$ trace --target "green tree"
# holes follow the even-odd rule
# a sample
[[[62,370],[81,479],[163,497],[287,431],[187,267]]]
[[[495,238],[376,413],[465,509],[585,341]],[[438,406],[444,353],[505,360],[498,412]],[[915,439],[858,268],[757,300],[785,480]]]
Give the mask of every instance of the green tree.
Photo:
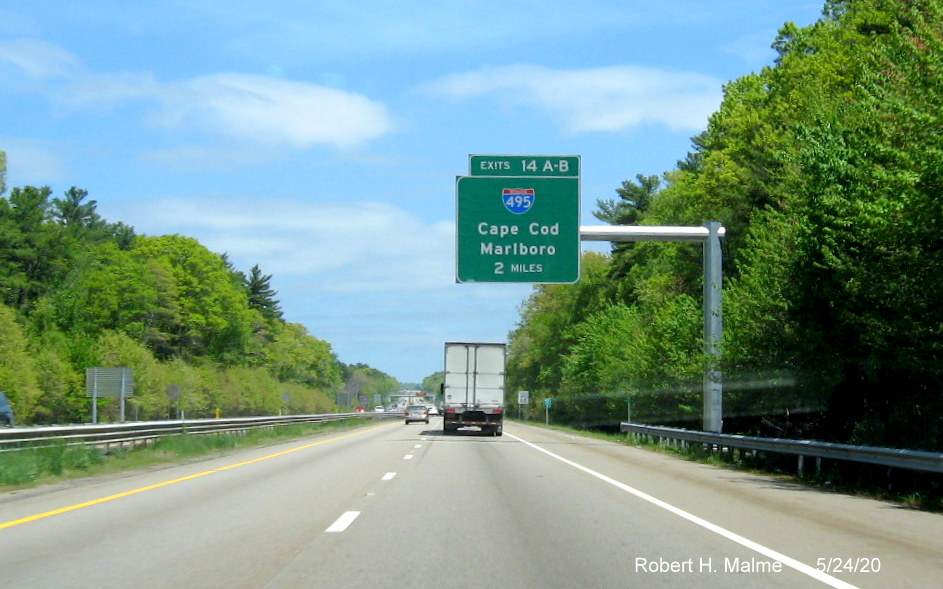
[[[52,203],[52,218],[67,229],[74,235],[81,230],[88,230],[101,223],[101,219],[97,212],[97,201],[93,200],[83,203],[88,194],[87,190],[79,189],[74,186],[65,192],[65,198],[53,198]]]
[[[726,226],[724,371],[729,381],[756,379],[756,375],[793,374],[796,384],[790,391],[773,384],[752,400],[733,386],[725,396],[734,410],[767,412],[788,407],[828,407],[820,429],[805,433],[841,441],[943,448],[941,425],[943,370],[938,365],[943,336],[940,233],[943,217],[939,196],[943,178],[943,142],[938,132],[943,104],[943,4],[937,0],[827,1],[821,20],[805,28],[787,22],[772,46],[779,52],[774,66],[726,84],[724,102],[693,142],[694,151],[663,177],[664,183],[632,220],[640,224],[693,225],[717,219]],[[521,388],[558,384],[578,390],[639,377],[652,364],[655,382],[668,382],[694,372],[702,353],[693,342],[700,321],[690,304],[700,299],[700,250],[683,244],[639,244],[614,251],[608,300],[625,306],[568,316],[551,289],[538,289],[522,309],[522,325],[512,338],[512,363]],[[618,348],[609,321],[636,330],[628,349]],[[600,219],[618,222],[617,202],[600,203]],[[667,346],[677,336],[686,345]]]
[[[49,197],[52,191],[47,187],[39,187],[13,188],[8,199],[0,198],[0,291],[6,304],[22,311],[28,311],[33,302],[46,291],[55,287],[68,264],[68,246],[57,240],[54,232],[47,222],[49,215]]]
[[[399,383],[395,378],[381,371],[362,363],[351,365],[343,365],[343,386],[341,390],[350,406],[356,406],[362,402],[366,405],[373,406],[374,396],[378,394],[385,399],[387,395],[399,389]]]
[[[181,353],[176,347],[176,334],[185,331],[184,320],[179,310],[179,298],[169,261],[162,259],[149,259],[121,249],[113,241],[99,244],[88,244],[62,287],[47,296],[51,308],[49,312],[55,327],[64,331],[87,334],[97,337],[103,330],[120,330],[150,348],[158,358],[167,359]]]
[[[303,325],[292,323],[279,323],[275,330],[274,340],[264,348],[264,366],[281,382],[297,383],[324,390],[328,390],[340,384],[340,372],[336,359],[328,343],[310,335]]]
[[[278,293],[272,288],[270,283],[272,276],[263,274],[259,266],[256,264],[250,270],[249,276],[244,278],[244,285],[248,295],[248,301],[249,307],[258,310],[265,318],[270,320],[282,318],[282,313],[279,302],[274,296]]]
[[[637,183],[627,180],[622,182],[622,187],[616,190],[620,200],[609,199],[605,200],[597,199],[598,211],[594,211],[593,215],[598,219],[613,225],[635,225],[649,206],[660,188],[661,180],[660,176],[647,176],[638,173],[636,177]]]
[[[943,428],[935,417],[943,407],[939,393],[943,372],[936,360],[943,349],[943,298],[940,281],[943,259],[939,236],[943,221],[939,197],[943,170],[943,141],[933,130],[943,123],[943,45],[939,32],[943,26],[943,8],[939,2],[875,2],[835,3],[837,17],[846,30],[846,51],[854,51],[853,84],[844,94],[844,100],[825,103],[796,131],[803,141],[793,158],[803,174],[794,211],[798,223],[797,245],[802,262],[793,266],[792,275],[798,284],[792,315],[798,335],[806,344],[800,362],[811,384],[829,393],[828,429],[843,439],[865,443],[943,447]]]
[[[172,345],[183,357],[206,356],[228,363],[241,361],[248,349],[252,326],[252,318],[246,294],[224,262],[221,256],[210,251],[193,239],[177,235],[158,237],[140,237],[135,240],[132,255],[143,261],[154,263],[169,270],[170,288],[180,320],[173,335]]]
[[[560,391],[563,379],[563,365],[568,352],[577,341],[572,327],[609,303],[611,294],[606,286],[608,275],[608,257],[588,251],[582,257],[580,282],[573,285],[537,285],[530,296],[522,305],[519,326],[509,334],[508,367],[508,390],[529,390],[535,393]]]
[[[27,423],[31,421],[41,395],[35,363],[27,338],[17,318],[14,310],[0,303],[0,390],[5,393],[14,409],[15,419]]]

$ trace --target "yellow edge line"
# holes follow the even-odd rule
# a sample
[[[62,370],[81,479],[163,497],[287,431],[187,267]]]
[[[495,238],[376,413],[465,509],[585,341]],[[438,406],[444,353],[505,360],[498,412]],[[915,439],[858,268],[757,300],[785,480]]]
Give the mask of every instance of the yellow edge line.
[[[65,513],[96,505],[182,482],[256,463],[332,442],[346,439],[369,433],[388,426],[387,424],[354,433],[319,441],[265,456],[178,478],[84,502],[0,524],[0,530]]]

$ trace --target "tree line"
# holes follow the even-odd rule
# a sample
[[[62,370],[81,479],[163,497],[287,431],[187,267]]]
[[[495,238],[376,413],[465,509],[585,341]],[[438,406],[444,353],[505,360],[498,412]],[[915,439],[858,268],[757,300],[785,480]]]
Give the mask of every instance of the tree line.
[[[214,253],[192,238],[179,235],[152,236],[137,234],[131,226],[103,219],[86,191],[75,187],[56,197],[48,187],[14,187],[7,193],[5,182],[5,156],[0,150],[0,386],[13,405],[18,423],[71,423],[88,421],[90,404],[86,394],[85,369],[93,366],[134,368],[134,396],[128,403],[128,418],[200,417],[337,411],[337,394],[345,391],[345,383],[355,382],[357,391],[394,391],[399,387],[395,379],[366,365],[345,365],[337,360],[328,343],[313,336],[302,325],[285,321],[269,276],[256,265],[246,273],[235,269],[225,254]],[[98,409],[101,419],[116,419],[119,413],[116,402],[105,399]],[[344,409],[359,402],[356,397],[342,396]]]
[[[840,442],[943,450],[943,187],[943,14],[941,0],[828,0],[818,21],[806,27],[785,23],[772,45],[778,54],[773,65],[727,83],[722,104],[675,168],[661,175],[638,174],[616,190],[617,198],[599,200],[596,217],[613,225],[700,225],[715,219],[728,229],[724,243],[724,431],[815,438]],[[510,333],[508,389],[526,389],[538,400],[552,395],[557,418],[587,425],[613,424],[631,412],[632,420],[700,427],[702,378],[707,361],[702,344],[702,267],[700,246],[677,243],[637,243],[615,246],[610,255],[584,254],[580,284],[537,286],[522,306],[519,325]]]

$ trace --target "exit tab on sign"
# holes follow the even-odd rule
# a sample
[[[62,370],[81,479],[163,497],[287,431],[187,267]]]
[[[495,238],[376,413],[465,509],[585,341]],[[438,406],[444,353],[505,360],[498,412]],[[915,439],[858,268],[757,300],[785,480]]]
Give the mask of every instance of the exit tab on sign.
[[[526,176],[549,177],[569,177],[578,178],[580,174],[580,156],[483,155],[470,155],[469,160],[469,174],[473,176]]]
[[[580,191],[578,175],[559,175],[561,171],[568,174],[579,170],[579,156],[470,156],[471,176],[458,177],[456,188],[457,217],[456,240],[457,283],[488,282],[573,283],[579,280],[580,258],[579,220],[580,216]],[[537,167],[534,174],[500,174],[492,166],[511,172]],[[548,171],[542,175],[539,171],[544,165]],[[476,174],[484,168],[488,173]]]

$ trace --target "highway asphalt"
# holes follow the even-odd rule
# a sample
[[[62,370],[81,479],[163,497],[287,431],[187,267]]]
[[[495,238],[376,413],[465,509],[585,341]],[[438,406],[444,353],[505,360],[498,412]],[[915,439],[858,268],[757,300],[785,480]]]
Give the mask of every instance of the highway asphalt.
[[[443,435],[439,418],[428,425],[388,422],[166,467],[78,481],[0,495],[0,586],[21,588],[308,587],[573,587],[943,587],[943,516],[804,487],[780,479],[719,468],[590,438],[514,423],[505,424],[505,436]]]

